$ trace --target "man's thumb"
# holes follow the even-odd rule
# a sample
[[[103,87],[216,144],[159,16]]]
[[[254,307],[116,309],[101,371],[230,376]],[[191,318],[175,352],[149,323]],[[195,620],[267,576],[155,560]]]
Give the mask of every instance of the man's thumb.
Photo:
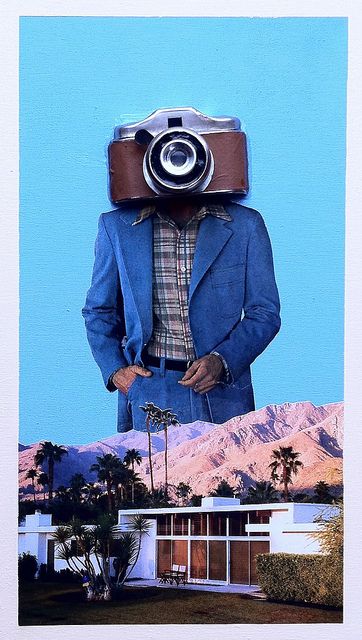
[[[144,377],[148,377],[153,375],[151,371],[145,368],[138,365],[136,365],[135,369],[134,369],[137,374],[142,376]]]

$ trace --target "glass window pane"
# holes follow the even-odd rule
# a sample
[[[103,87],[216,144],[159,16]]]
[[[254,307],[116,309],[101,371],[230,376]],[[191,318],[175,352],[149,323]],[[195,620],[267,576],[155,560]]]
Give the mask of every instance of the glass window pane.
[[[171,569],[171,540],[157,540],[157,560],[158,558],[157,567],[157,576],[160,577],[161,573]]]
[[[229,514],[229,536],[246,536],[247,534],[245,528],[246,523],[247,525],[247,512],[235,512]]]
[[[161,515],[157,516],[157,535],[171,535],[171,517],[170,513],[165,515]]]
[[[209,513],[209,536],[226,536],[226,513]]]
[[[207,534],[207,514],[203,513],[191,514],[191,535],[195,535],[195,536],[199,535],[206,536]]]
[[[176,564],[187,567],[188,563],[188,559],[187,542],[186,540],[172,540],[172,564]]]
[[[173,519],[173,535],[188,535],[188,515],[184,514],[174,514]]]
[[[191,540],[191,561],[190,576],[191,578],[206,579],[207,575],[206,564],[207,553],[206,548],[206,541],[202,540]]]
[[[226,581],[226,542],[222,541],[214,541],[210,540],[209,543],[209,579],[214,580]]]
[[[230,541],[230,583],[235,584],[249,584],[249,541]]]

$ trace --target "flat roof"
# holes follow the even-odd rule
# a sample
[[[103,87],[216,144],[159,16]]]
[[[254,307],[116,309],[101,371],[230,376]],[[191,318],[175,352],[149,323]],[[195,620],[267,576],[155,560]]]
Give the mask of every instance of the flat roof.
[[[297,506],[308,507],[306,506],[321,507],[329,507],[333,506],[329,504],[313,503],[299,503],[292,502],[288,503],[275,503],[232,505],[223,505],[188,507],[171,507],[128,509],[117,510],[120,515],[138,515],[142,514],[157,515],[177,513],[199,513],[222,512],[238,512],[254,510],[263,511],[289,511],[293,509]]]

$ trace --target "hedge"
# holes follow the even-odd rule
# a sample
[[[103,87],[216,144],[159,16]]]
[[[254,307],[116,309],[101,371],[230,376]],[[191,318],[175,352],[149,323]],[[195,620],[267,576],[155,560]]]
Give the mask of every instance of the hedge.
[[[343,601],[343,558],[330,555],[313,554],[271,553],[269,554],[258,554],[256,558],[256,565],[259,585],[264,593],[270,598],[281,601],[311,603],[326,605],[337,607],[342,607]]]

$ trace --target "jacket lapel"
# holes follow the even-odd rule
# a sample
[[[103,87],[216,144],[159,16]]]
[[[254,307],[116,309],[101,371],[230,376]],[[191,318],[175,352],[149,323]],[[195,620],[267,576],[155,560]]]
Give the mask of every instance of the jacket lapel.
[[[131,291],[143,331],[145,342],[149,339],[152,329],[152,282],[153,260],[153,234],[152,217],[146,219],[139,224],[132,226],[132,224],[138,215],[138,211],[134,212],[126,212],[120,214],[120,241],[125,267],[128,278]]]
[[[208,269],[222,250],[224,246],[232,235],[233,231],[227,226],[229,221],[210,215],[208,215],[200,224],[196,245],[192,272],[189,291],[189,303],[196,288]]]

